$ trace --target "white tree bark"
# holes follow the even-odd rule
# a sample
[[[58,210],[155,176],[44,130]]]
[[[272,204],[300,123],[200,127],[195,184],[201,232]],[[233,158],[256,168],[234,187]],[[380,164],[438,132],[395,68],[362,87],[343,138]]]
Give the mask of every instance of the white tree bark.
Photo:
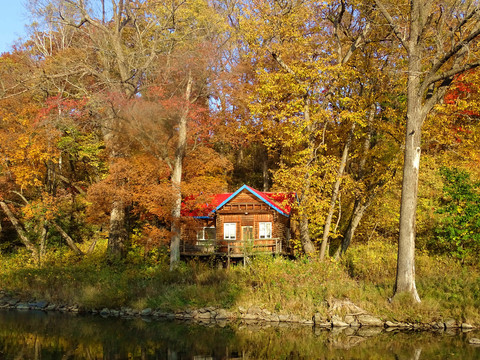
[[[170,269],[172,270],[178,263],[180,259],[180,248],[181,232],[180,221],[181,215],[182,193],[181,186],[182,178],[183,160],[185,156],[187,135],[187,121],[189,116],[191,95],[193,81],[192,74],[189,72],[185,94],[185,103],[178,127],[178,138],[171,179],[174,198],[174,206],[172,210],[172,216],[170,254]]]

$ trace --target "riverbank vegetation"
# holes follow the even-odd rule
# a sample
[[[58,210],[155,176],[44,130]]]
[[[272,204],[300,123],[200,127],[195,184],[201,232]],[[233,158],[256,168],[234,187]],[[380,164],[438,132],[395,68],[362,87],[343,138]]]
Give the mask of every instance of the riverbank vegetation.
[[[34,297],[92,307],[149,306],[171,310],[210,305],[230,308],[257,303],[274,311],[304,314],[326,311],[325,300],[347,297],[374,314],[418,322],[446,316],[478,322],[480,229],[480,120],[478,48],[468,46],[478,40],[480,19],[476,1],[452,2],[448,11],[413,0],[398,6],[389,1],[227,1],[205,0],[179,1],[112,1],[112,8],[103,1],[31,1],[30,37],[0,56],[0,289]],[[292,211],[294,259],[254,258],[249,266],[224,270],[209,262],[180,262],[181,211],[193,212],[211,201],[214,194],[233,192],[243,183],[264,191],[296,193]],[[398,29],[417,29],[419,36],[405,36],[414,42],[408,45]],[[390,303],[394,288],[411,293],[411,297],[400,294]],[[424,301],[414,305],[417,287]]]
[[[293,260],[280,257],[260,257],[252,259],[248,266],[238,265],[228,269],[216,267],[211,263],[196,261],[185,262],[171,272],[166,254],[152,258],[145,258],[139,253],[129,255],[129,262],[107,264],[100,249],[106,247],[105,243],[99,246],[98,252],[87,258],[79,259],[70,251],[49,254],[49,258],[40,266],[30,265],[26,253],[1,257],[0,282],[2,289],[18,295],[25,300],[41,299],[58,304],[75,305],[88,310],[94,309],[130,307],[136,309],[152,308],[172,312],[211,306],[237,311],[239,307],[259,306],[274,313],[310,317],[317,312],[328,318],[329,302],[347,299],[369,312],[385,320],[424,323],[450,319],[480,325],[480,272],[476,266],[462,265],[456,260],[443,256],[430,256],[422,251],[417,258],[418,290],[422,297],[422,302],[412,306],[408,298],[389,302],[395,278],[396,253],[394,244],[375,240],[355,247],[341,261],[301,258]]]

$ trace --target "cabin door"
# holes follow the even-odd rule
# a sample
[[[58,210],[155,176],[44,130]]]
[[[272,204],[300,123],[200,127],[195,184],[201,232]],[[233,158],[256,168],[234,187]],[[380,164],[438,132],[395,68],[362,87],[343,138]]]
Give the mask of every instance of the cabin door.
[[[242,226],[242,240],[244,241],[253,240],[253,227],[251,226]]]

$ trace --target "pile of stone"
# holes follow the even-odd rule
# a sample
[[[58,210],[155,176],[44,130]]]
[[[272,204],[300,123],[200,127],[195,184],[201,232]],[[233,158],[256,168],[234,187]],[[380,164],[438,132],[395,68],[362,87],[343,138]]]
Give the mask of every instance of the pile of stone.
[[[277,314],[257,306],[252,306],[248,308],[240,307],[233,311],[215,307],[208,307],[171,313],[153,309],[147,308],[141,310],[123,307],[119,309],[84,309],[76,305],[53,304],[46,301],[21,301],[0,291],[0,309],[55,311],[75,313],[87,313],[99,315],[105,317],[115,317],[130,318],[139,317],[147,319],[156,318],[191,321],[205,323],[225,323],[231,321],[239,321],[249,324],[271,323],[288,324],[301,324],[313,326],[317,328],[331,328],[336,329],[347,328],[356,329],[375,328],[391,330],[399,329],[412,330],[437,330],[459,329],[466,331],[476,328],[470,324],[458,322],[452,318],[428,324],[423,324],[389,321],[385,321],[368,313],[354,304],[347,300],[332,300],[327,304],[328,308],[326,314],[318,313],[314,314],[312,318],[306,318],[292,314]]]

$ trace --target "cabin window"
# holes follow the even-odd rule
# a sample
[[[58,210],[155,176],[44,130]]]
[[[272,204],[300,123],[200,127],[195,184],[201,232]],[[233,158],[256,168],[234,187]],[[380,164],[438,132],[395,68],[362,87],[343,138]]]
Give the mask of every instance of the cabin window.
[[[211,241],[216,239],[216,231],[215,227],[205,227],[197,231],[197,243],[199,242],[206,241],[210,240]]]
[[[272,223],[270,222],[260,222],[259,225],[259,238],[262,239],[268,239],[272,238]]]
[[[236,238],[236,223],[224,223],[224,239],[229,240],[235,240]]]

